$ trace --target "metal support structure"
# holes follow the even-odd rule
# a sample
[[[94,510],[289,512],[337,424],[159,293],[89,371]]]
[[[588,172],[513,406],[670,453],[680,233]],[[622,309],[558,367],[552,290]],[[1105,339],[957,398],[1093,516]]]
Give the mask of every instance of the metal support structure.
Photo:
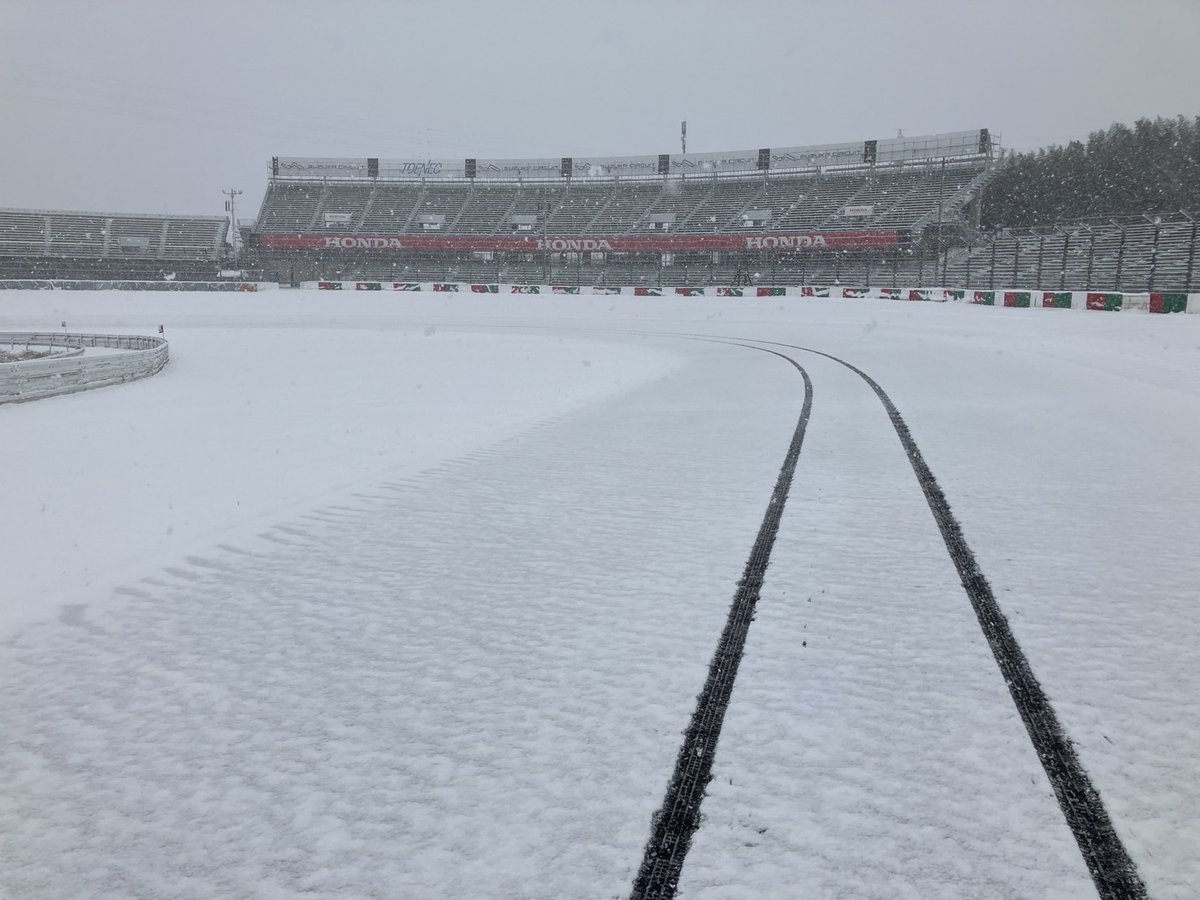
[[[1152,221],[1154,227],[1147,285],[1147,292],[1153,292],[1156,272],[1158,251],[1161,228],[1161,217],[1155,217]]]
[[[1193,277],[1196,248],[1198,237],[1198,224],[1197,220],[1192,220],[1191,240],[1189,246],[1188,258],[1186,266],[1186,272],[1183,287],[1185,291],[1189,291],[1194,287],[1193,282]]]
[[[943,227],[944,201],[944,188],[946,165],[946,160],[944,156],[941,161],[941,166],[939,184],[938,207],[937,229],[938,235],[938,245],[939,249],[943,249],[944,244],[942,231]]]
[[[244,192],[241,190],[231,189],[222,191],[223,194],[229,197],[227,205],[232,224],[230,241],[235,258],[240,254],[240,238],[236,213],[236,206],[237,198]]]
[[[1039,235],[1038,252],[1035,283],[1038,287],[1042,285],[1043,266],[1045,239],[1045,234]]]
[[[1093,287],[1092,282],[1092,275],[1094,267],[1095,237],[1095,232],[1089,229],[1089,238],[1088,259],[1087,272],[1085,278],[1085,283],[1082,287],[1089,290]]]
[[[1118,291],[1123,290],[1122,284],[1124,253],[1126,238],[1126,230],[1117,223],[1113,222],[1120,229],[1121,235],[1118,247],[1117,258],[1117,263],[1114,289]]]
[[[545,250],[546,284],[552,284],[552,259],[548,239],[548,220],[550,216],[551,208],[551,203],[548,201],[540,201],[538,205],[539,215],[541,220],[543,236],[543,247],[548,248]]]
[[[1066,275],[1069,257],[1068,256],[1071,236],[1070,232],[1064,232],[1064,240],[1061,269],[1060,272],[1060,280],[1059,291],[1066,290]]]

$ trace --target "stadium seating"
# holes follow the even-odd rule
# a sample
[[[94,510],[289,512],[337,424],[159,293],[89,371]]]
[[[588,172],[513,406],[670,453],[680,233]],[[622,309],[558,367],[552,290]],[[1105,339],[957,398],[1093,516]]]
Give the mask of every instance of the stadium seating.
[[[188,278],[214,278],[223,258],[228,221],[221,217],[149,216],[121,214],[0,209],[0,275],[22,278],[160,278],[166,275]]]
[[[263,234],[339,233],[344,234],[416,234],[428,230],[421,216],[442,216],[439,231],[449,234],[510,234],[511,215],[538,215],[537,230],[553,236],[607,236],[636,234],[654,225],[655,217],[672,219],[665,230],[691,234],[719,234],[742,231],[887,229],[914,232],[933,219],[940,204],[945,220],[958,221],[962,208],[977,192],[987,171],[987,160],[973,158],[944,165],[920,164],[844,167],[838,170],[726,175],[698,175],[632,179],[562,179],[555,181],[376,180],[338,181],[271,179],[256,227]],[[769,217],[749,224],[741,217],[749,210],[769,211]],[[324,216],[327,212],[349,217],[333,226]],[[860,207],[860,215],[848,216],[843,213],[846,206]]]
[[[222,217],[148,216],[0,209],[0,255],[17,256],[154,259],[159,260],[215,260],[220,257],[229,223]]]
[[[271,182],[256,225],[260,232],[299,233],[308,231],[315,227],[318,205],[326,187],[324,183],[307,183]]]
[[[945,283],[980,289],[1019,286],[1037,287],[1050,290],[1098,289],[1140,291],[1197,289],[1200,285],[1200,261],[1197,257],[1197,223],[1184,215],[1156,224],[1150,220],[1067,223],[1049,229],[984,237],[972,246],[949,249],[945,263]]]

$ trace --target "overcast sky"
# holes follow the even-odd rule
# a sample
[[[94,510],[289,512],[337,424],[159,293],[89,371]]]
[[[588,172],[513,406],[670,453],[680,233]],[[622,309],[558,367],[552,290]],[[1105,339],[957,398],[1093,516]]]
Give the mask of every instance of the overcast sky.
[[[1081,136],[1120,120],[1200,113],[1200,0],[723,0],[557,0],[373,0],[369,2],[273,0],[0,0],[0,207],[221,214],[224,188],[243,189],[243,217],[258,213],[272,155],[436,158],[646,154],[677,151],[680,120],[688,120],[688,150],[707,151],[850,141],[990,127],[1008,148],[1026,149]]]

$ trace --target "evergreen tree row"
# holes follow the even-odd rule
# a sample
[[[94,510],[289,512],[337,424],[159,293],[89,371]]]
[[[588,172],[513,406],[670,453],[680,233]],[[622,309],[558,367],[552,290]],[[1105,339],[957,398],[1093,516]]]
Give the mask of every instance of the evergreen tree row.
[[[1200,210],[1200,116],[1190,119],[1182,116],[1174,119],[1139,119],[1132,128],[1119,123],[1090,135],[1085,143],[1077,141],[1032,152],[1013,154],[1005,162],[985,189],[981,216],[984,227],[1030,227],[1087,217],[1169,213]]]

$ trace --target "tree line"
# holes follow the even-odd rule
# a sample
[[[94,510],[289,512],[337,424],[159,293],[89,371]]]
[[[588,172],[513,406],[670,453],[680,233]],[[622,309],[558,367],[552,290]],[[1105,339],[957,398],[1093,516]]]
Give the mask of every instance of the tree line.
[[[1193,212],[1200,210],[1200,116],[1138,120],[1132,127],[1118,123],[1089,135],[1087,142],[1076,141],[1031,152],[1010,154],[985,189],[980,219],[984,227],[1034,227],[1077,218],[1173,213],[1182,210]]]

